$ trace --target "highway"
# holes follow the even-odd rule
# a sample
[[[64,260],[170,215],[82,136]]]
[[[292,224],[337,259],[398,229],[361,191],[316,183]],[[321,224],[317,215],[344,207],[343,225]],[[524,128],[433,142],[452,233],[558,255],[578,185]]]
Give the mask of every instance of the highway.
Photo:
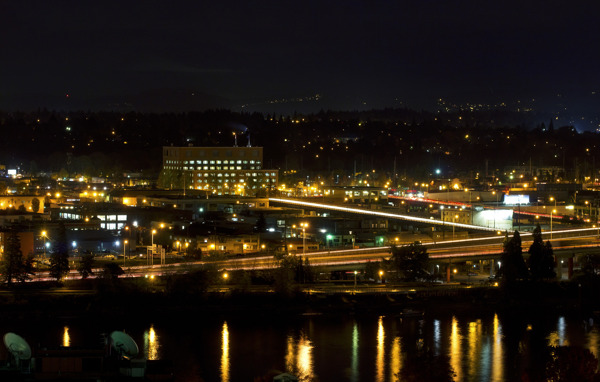
[[[502,252],[503,235],[494,234],[489,236],[466,239],[421,243],[427,248],[431,261],[440,263],[483,260],[488,259],[498,259]],[[187,271],[204,266],[209,265],[220,270],[255,270],[276,268],[279,264],[273,256],[253,256],[214,261],[201,261],[169,264],[165,265],[139,266],[124,267],[125,273],[124,277],[154,277]],[[369,261],[379,261],[383,258],[388,259],[390,255],[390,246],[356,249],[346,249],[326,251],[307,252],[305,256],[312,266],[317,266],[341,269],[349,269],[362,268]],[[597,228],[578,229],[553,231],[551,242],[556,255],[589,252],[600,252],[600,241]],[[531,233],[521,233],[523,252],[525,256],[532,241]],[[42,272],[35,275],[31,281],[51,281],[47,272]],[[79,279],[80,275],[73,269],[66,279]],[[546,231],[543,235],[544,240],[550,240],[550,233]],[[94,274],[99,275],[102,269],[95,269]]]

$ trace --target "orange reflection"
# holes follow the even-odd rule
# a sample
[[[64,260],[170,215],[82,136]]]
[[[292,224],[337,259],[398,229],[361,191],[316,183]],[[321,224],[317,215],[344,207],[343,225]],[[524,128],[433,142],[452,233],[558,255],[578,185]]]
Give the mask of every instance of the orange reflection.
[[[376,372],[376,376],[375,380],[378,382],[384,382],[385,352],[384,343],[385,336],[383,324],[382,320],[384,316],[380,316],[378,321],[377,344]]]
[[[222,346],[221,369],[221,382],[229,382],[230,378],[230,370],[229,347],[229,334],[227,322],[224,322],[222,328]]]
[[[462,339],[458,325],[458,321],[454,315],[452,318],[450,342],[450,362],[453,369],[456,374],[456,380],[458,381],[462,380],[461,359],[462,354],[461,351],[461,343]]]
[[[287,371],[297,375],[300,381],[310,381],[314,378],[313,361],[313,345],[309,338],[303,332],[297,342],[296,342],[292,336],[288,336],[287,341],[287,350],[285,358],[286,366]]]
[[[477,371],[478,366],[477,362],[480,355],[481,335],[481,320],[478,320],[474,322],[469,322],[468,337],[469,350],[468,354],[469,360],[469,374],[474,375]]]
[[[493,323],[493,350],[492,373],[492,381],[504,381],[503,372],[503,364],[502,329],[497,315],[495,313]]]
[[[390,365],[390,381],[400,381],[399,376],[400,371],[402,367],[402,359],[401,348],[400,337],[395,337],[392,344],[391,356]]]
[[[65,326],[63,330],[63,347],[70,347],[70,341],[71,343],[69,332],[69,327],[67,326]]]

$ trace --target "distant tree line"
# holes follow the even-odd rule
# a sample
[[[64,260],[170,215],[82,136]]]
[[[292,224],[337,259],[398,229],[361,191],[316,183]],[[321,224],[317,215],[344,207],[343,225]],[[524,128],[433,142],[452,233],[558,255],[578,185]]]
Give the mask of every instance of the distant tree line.
[[[264,147],[264,168],[281,168],[281,180],[286,181],[289,169],[296,171],[289,179],[307,175],[340,184],[348,180],[348,176],[383,182],[397,175],[405,179],[430,177],[434,168],[440,168],[445,178],[480,172],[486,169],[503,169],[506,165],[567,166],[567,179],[581,178],[596,171],[594,157],[585,148],[600,146],[600,135],[590,132],[579,133],[571,126],[553,127],[551,119],[547,126],[543,121],[547,116],[494,111],[441,113],[435,114],[404,109],[391,109],[371,112],[322,112],[309,115],[282,116],[214,110],[203,112],[153,114],[149,113],[85,112],[59,113],[45,110],[29,113],[0,113],[0,127],[6,134],[0,145],[0,164],[19,165],[23,171],[35,174],[41,171],[52,171],[63,175],[112,176],[117,177],[126,171],[141,171],[157,177],[162,166],[162,146],[233,146],[232,131],[237,133],[244,144],[249,133],[251,144]]]

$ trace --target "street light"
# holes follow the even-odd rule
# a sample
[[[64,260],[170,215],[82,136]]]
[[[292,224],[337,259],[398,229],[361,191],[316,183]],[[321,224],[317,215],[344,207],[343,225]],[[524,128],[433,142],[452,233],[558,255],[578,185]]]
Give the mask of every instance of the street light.
[[[550,217],[551,218],[550,221],[550,239],[552,240],[553,223],[553,212],[555,215],[556,211],[557,210],[551,210]]]
[[[357,273],[358,273],[355,269],[354,274],[354,288],[356,292],[357,280]]]
[[[46,254],[47,242],[46,244],[47,236],[47,232],[42,230],[41,235],[44,239],[44,259],[46,259]]]
[[[382,270],[380,270],[379,273],[380,278],[380,282],[383,283],[383,277],[384,271]]]
[[[308,223],[304,222],[299,224],[302,228],[303,236],[303,254],[305,257],[306,249],[306,228],[308,227]]]
[[[123,251],[124,262],[124,266],[125,266],[126,256],[126,245],[128,244],[128,240],[124,240]]]
[[[589,218],[590,223],[591,221],[591,203],[588,203],[590,202],[586,200],[585,203],[587,205],[589,205],[589,214],[588,212]]]

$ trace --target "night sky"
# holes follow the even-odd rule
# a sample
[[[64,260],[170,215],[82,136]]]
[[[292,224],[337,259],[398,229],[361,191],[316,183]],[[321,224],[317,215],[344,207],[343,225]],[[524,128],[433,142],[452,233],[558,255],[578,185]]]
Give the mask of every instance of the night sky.
[[[514,104],[517,100],[534,108],[554,111],[564,107],[589,116],[600,107],[600,2],[594,1],[323,1],[149,1],[145,0],[93,1],[18,1],[0,1],[0,109],[43,107],[87,107],[95,109],[153,105],[158,109],[225,107],[268,112],[286,105],[299,110],[340,109],[365,109],[404,106],[436,110],[438,98],[454,103]]]

